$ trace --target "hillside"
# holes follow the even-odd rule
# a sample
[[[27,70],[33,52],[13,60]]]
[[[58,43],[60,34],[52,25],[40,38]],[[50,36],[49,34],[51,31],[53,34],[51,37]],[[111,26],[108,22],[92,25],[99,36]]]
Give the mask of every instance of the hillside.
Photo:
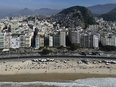
[[[116,7],[109,12],[107,13],[110,14],[115,14],[116,12]]]
[[[94,14],[106,14],[107,13],[116,7],[116,4],[106,4],[102,5],[97,5],[86,7]]]
[[[51,17],[52,19],[52,21],[56,22],[54,21],[58,22],[61,26],[69,27],[73,27],[80,26],[85,27],[90,24],[95,24],[95,21],[92,14],[90,10],[89,11],[86,7],[78,6],[73,6],[75,7],[71,7],[63,10],[59,13]]]
[[[104,20],[109,21],[116,21],[116,8],[113,9],[109,12],[106,14],[101,15],[100,18],[101,16]]]

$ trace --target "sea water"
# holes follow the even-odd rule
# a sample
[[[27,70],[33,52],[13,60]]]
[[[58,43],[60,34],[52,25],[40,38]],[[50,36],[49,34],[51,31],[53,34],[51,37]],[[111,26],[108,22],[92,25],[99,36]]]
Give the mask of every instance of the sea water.
[[[73,81],[69,81],[59,82],[40,82],[42,81],[34,82],[0,82],[0,87],[116,87],[116,78],[90,78],[86,79],[81,79]]]

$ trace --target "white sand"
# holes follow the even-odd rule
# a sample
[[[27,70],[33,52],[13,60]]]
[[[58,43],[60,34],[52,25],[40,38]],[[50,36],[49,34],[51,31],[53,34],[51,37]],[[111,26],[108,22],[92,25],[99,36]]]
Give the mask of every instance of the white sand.
[[[57,64],[54,60],[54,62],[47,62],[49,64],[46,64],[46,62],[40,64],[37,63],[39,62],[35,62],[35,65],[34,63],[33,65],[31,60],[24,61],[26,62],[18,61],[12,61],[4,63],[2,61],[0,64],[0,75],[7,75],[22,74],[32,74],[47,73],[83,73],[98,74],[114,74],[115,76],[116,72],[116,64],[111,64],[107,65],[104,63],[99,63],[95,64],[91,63],[88,65],[84,63],[80,64],[77,64],[77,60],[75,59],[71,60],[71,58],[68,62],[67,60],[67,63],[64,63],[64,59],[62,62],[60,60],[56,60],[59,62]],[[106,67],[110,67],[110,69],[108,68]],[[101,68],[99,67],[102,66]]]

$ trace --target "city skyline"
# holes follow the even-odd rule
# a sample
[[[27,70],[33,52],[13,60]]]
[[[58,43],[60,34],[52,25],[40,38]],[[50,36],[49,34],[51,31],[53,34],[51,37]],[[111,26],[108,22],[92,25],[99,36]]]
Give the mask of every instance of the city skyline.
[[[57,0],[59,1],[53,0],[6,0],[2,1],[4,0],[0,1],[0,8],[3,9],[21,9],[26,7],[32,9],[46,8],[57,9],[61,9],[69,7],[78,5],[87,7],[90,6],[96,5],[99,4],[105,4],[112,3],[116,3],[116,1],[114,0],[101,0],[103,1],[99,0],[95,1],[97,0],[84,0],[86,1],[78,0]]]

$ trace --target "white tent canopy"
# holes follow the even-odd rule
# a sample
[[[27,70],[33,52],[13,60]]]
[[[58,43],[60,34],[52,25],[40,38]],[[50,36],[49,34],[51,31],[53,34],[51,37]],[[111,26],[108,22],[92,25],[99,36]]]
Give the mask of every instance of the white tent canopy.
[[[4,49],[1,51],[6,52],[4,51],[9,51],[9,49]]]

